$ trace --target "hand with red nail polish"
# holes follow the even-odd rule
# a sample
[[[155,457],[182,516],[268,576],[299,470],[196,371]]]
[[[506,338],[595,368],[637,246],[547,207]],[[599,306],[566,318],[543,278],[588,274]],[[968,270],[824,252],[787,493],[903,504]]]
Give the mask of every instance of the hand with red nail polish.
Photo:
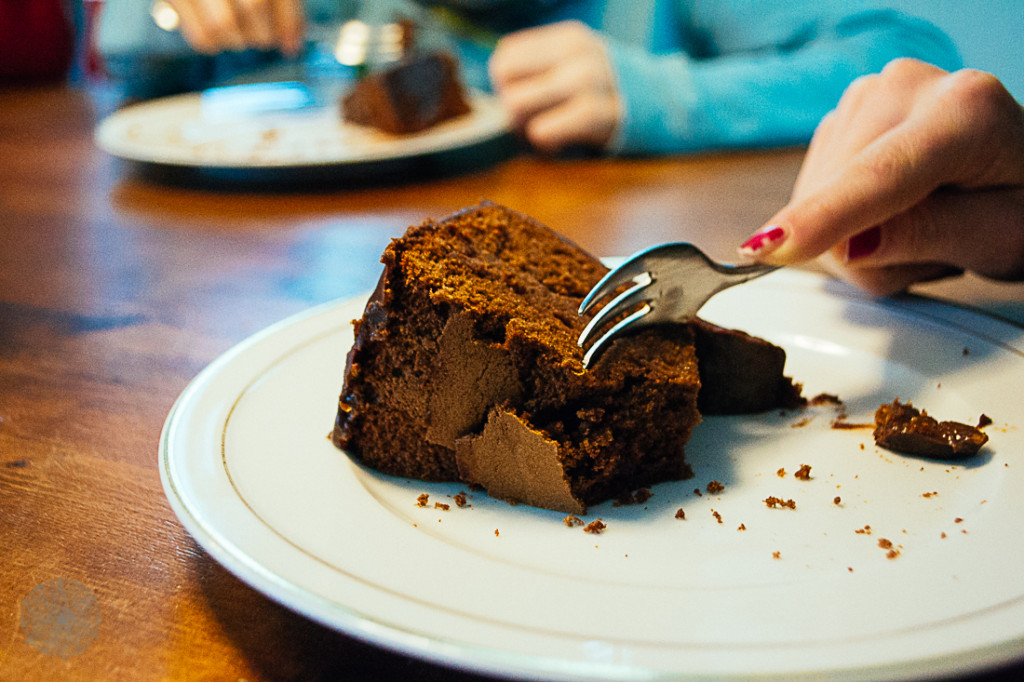
[[[970,69],[950,73],[915,60],[896,60],[879,74],[860,78],[846,90],[837,108],[822,121],[809,147],[789,203],[739,248],[742,255],[766,262],[788,265],[818,257],[829,270],[873,293],[883,295],[904,290],[914,283],[968,270],[995,279],[1024,280],[1024,109],[994,76]]]

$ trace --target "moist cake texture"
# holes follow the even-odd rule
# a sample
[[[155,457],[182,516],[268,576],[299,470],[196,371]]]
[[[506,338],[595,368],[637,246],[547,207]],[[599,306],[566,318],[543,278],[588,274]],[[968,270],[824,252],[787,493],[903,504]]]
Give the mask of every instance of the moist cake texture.
[[[360,462],[385,473],[424,480],[459,481],[482,486],[494,497],[579,514],[588,506],[663,481],[690,477],[683,447],[700,418],[701,371],[694,339],[701,338],[706,353],[724,363],[721,349],[754,347],[757,354],[777,347],[760,340],[704,323],[661,325],[615,341],[586,371],[576,341],[587,320],[576,312],[582,298],[608,269],[601,262],[533,219],[496,204],[485,203],[438,221],[423,222],[389,245],[383,255],[384,271],[361,319],[356,321],[332,442]],[[800,391],[781,375],[782,366],[770,365],[766,371],[747,367],[736,384],[760,386],[774,408]],[[730,406],[725,385],[712,392],[714,409],[738,407],[750,412],[749,399]]]
[[[699,396],[698,407],[704,415],[747,414],[763,412],[775,408],[795,409],[806,405],[800,386],[784,375],[786,353],[782,348],[742,331],[726,329],[697,318],[692,325],[702,387]]]

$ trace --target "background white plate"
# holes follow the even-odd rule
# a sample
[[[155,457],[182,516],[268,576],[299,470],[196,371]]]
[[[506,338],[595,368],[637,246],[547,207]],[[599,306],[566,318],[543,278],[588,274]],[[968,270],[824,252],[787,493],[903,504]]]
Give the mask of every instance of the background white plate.
[[[204,108],[201,93],[188,93],[129,106],[109,116],[100,123],[95,134],[97,144],[110,154],[133,161],[191,167],[266,169],[363,164],[407,158],[464,148],[496,138],[508,132],[508,118],[494,97],[480,93],[471,93],[471,112],[415,134],[396,136],[343,122],[336,99],[328,106],[229,115],[225,107]]]
[[[882,303],[865,299],[846,287],[806,273],[782,271],[717,296],[702,313],[708,320],[745,329],[782,345],[789,352],[788,373],[805,383],[806,396],[828,391],[842,397],[851,422],[869,422],[876,406],[900,396],[945,419],[973,422],[983,413],[991,415],[990,442],[975,460],[957,465],[897,455],[875,448],[869,430],[833,430],[837,407],[704,420],[687,449],[697,478],[653,487],[654,496],[642,506],[599,505],[585,519],[603,518],[608,528],[598,536],[564,525],[560,513],[500,503],[479,492],[461,509],[449,498],[464,488],[385,477],[354,464],[328,442],[351,334],[349,321],[362,313],[363,300],[329,304],[281,322],[236,347],[201,373],[181,396],[167,419],[160,447],[160,467],[167,496],[181,521],[211,555],[255,589],[330,627],[401,652],[458,667],[510,676],[603,679],[766,676],[905,677],[975,670],[1024,657],[1024,470],[1020,386],[1024,384],[1024,330],[980,315],[922,300]],[[796,500],[796,510],[766,508],[767,496]],[[802,464],[812,465],[812,480],[800,481],[791,474]],[[725,484],[722,492],[709,495],[704,486],[713,479]],[[890,539],[899,555],[889,559],[879,540]],[[419,508],[416,496],[427,492],[431,503]]]

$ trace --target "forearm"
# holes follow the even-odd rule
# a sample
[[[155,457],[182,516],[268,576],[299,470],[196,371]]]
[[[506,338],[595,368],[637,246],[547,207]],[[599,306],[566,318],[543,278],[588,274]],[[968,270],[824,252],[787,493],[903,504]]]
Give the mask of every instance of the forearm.
[[[785,48],[764,48],[697,60],[682,54],[657,56],[614,43],[609,48],[624,103],[624,117],[610,150],[621,153],[678,153],[713,148],[774,146],[807,142],[822,116],[834,107],[846,86],[860,75],[876,72],[895,57],[908,56],[955,69],[960,61],[950,41],[930,26],[890,12],[868,12],[839,21],[833,27],[823,28],[803,43]]]

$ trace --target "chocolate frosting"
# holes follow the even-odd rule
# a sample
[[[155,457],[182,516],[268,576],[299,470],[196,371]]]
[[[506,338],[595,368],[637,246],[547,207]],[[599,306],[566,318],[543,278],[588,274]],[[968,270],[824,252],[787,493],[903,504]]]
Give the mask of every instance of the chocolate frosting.
[[[456,439],[479,429],[490,407],[508,400],[519,400],[523,391],[517,372],[507,351],[497,344],[475,339],[472,320],[467,313],[456,313],[449,318],[439,339],[440,380],[435,383],[429,402],[426,437],[430,442],[454,449]]]
[[[579,301],[606,270],[599,261],[536,221],[501,206],[488,203],[411,228],[384,251],[385,272],[356,327],[332,441],[365,464],[388,473],[427,480],[459,480],[484,487],[492,496],[579,515],[588,506],[640,487],[688,476],[683,447],[699,419],[698,392],[723,411],[755,411],[779,405],[781,396],[799,389],[781,375],[786,354],[780,349],[748,335],[700,323],[653,328],[615,342],[593,369],[584,372],[576,340],[586,320],[575,315]]]
[[[891,404],[883,404],[876,410],[874,437],[877,445],[897,452],[940,459],[954,460],[974,456],[988,440],[988,436],[974,426],[952,421],[939,421],[908,403],[900,403],[898,399]]]
[[[456,442],[456,461],[461,478],[468,483],[483,486],[492,497],[575,514],[586,514],[586,506],[573,495],[560,460],[558,445],[540,432],[532,429],[518,415],[507,409],[499,407],[490,412],[481,435],[462,438]]]

